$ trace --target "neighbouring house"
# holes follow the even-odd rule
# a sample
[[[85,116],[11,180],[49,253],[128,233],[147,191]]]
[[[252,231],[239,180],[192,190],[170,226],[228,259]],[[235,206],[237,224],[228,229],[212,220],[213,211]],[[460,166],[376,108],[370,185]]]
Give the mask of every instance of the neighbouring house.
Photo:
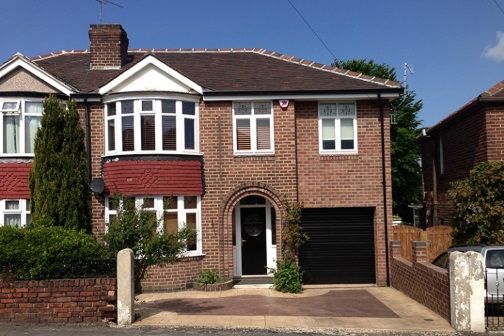
[[[306,283],[387,283],[387,234],[392,221],[389,102],[404,90],[396,83],[261,49],[128,49],[128,37],[120,24],[100,24],[89,27],[90,46],[88,50],[62,51],[31,58],[17,54],[0,66],[0,221],[2,225],[26,225],[30,220],[28,178],[35,134],[42,114],[42,100],[49,94],[57,95],[62,101],[72,99],[78,103],[90,164],[90,178],[97,187],[103,181],[104,191],[92,195],[93,233],[98,236],[103,235],[111,218],[117,214],[118,205],[109,196],[134,197],[139,204],[158,215],[160,230],[175,231],[186,225],[198,231],[196,239],[187,243],[187,250],[179,263],[151,267],[142,285],[145,290],[186,288],[202,269],[213,268],[230,277],[270,276],[281,253],[281,243],[284,200],[304,203],[302,226],[311,238],[299,253]]]
[[[449,194],[450,184],[454,181],[467,177],[473,167],[482,162],[504,160],[504,80],[481,94],[452,114],[427,130],[419,139],[422,149],[422,162],[425,214],[426,226],[443,225],[450,225],[453,214],[453,207]]]

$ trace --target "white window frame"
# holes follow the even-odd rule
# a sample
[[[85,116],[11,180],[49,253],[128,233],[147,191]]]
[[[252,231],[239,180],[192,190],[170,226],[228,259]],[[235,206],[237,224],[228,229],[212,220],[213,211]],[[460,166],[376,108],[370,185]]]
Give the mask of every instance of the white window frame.
[[[27,214],[31,216],[31,212],[29,208],[29,200],[25,199],[2,199],[0,202],[0,227],[5,225],[4,220],[4,215],[9,214],[21,215],[21,227],[27,226],[27,220],[26,222]],[[19,201],[19,209],[6,209],[6,201]]]
[[[233,128],[233,153],[238,156],[243,155],[271,155],[275,154],[274,127],[274,106],[272,101],[248,101],[244,102],[233,102],[232,110]],[[236,129],[236,122],[238,119],[245,120],[250,120],[250,130],[251,150],[238,150],[237,138]],[[257,130],[256,123],[258,119],[270,119],[270,141],[271,149],[265,150],[261,150],[257,149]],[[271,107],[271,113],[268,115],[255,114],[254,103],[270,103]],[[251,115],[235,115],[235,105],[242,103],[247,103],[251,104]]]
[[[358,125],[357,120],[358,116],[357,105],[355,101],[320,101],[318,104],[318,127],[319,149],[319,154],[324,155],[332,155],[336,154],[341,155],[354,154],[358,154],[358,132],[357,127]],[[354,106],[355,115],[351,117],[347,116],[321,116],[321,105],[324,104],[353,104]],[[341,149],[341,119],[349,119],[353,120],[353,131],[354,149]],[[334,120],[335,124],[335,149],[324,149],[323,146],[323,127],[322,129],[323,120]]]
[[[25,120],[27,116],[35,116],[42,117],[42,113],[27,113],[25,108],[26,102],[43,103],[43,98],[28,98],[10,97],[0,98],[0,157],[34,157],[34,152],[26,152],[26,145],[25,141],[26,137],[26,127]],[[19,147],[20,149],[18,153],[4,153],[4,118],[9,116],[19,116]],[[17,109],[2,109],[3,104],[9,102],[16,102]]]
[[[172,154],[200,155],[199,136],[199,99],[190,97],[166,96],[127,96],[104,100],[105,107],[104,116],[104,125],[105,133],[104,150],[105,156],[126,155]],[[133,116],[134,134],[134,151],[122,151],[122,125],[121,102],[126,100],[133,100],[134,112],[126,116]],[[156,134],[155,145],[155,150],[141,150],[141,122],[140,117],[143,115],[154,115],[155,119],[155,130]],[[163,150],[162,125],[162,115],[174,115],[176,118],[176,150]],[[185,149],[185,134],[184,119],[194,119],[194,149]],[[115,150],[108,150],[108,141],[110,134],[108,134],[108,120],[115,120]],[[175,114],[167,113],[162,113],[162,100],[175,100]],[[195,111],[194,115],[186,115],[182,114],[182,101],[194,103],[195,107]],[[141,103],[148,100],[153,100],[153,111],[141,111]],[[116,112],[115,116],[108,116],[108,104],[116,103]]]
[[[164,209],[163,196],[149,196],[135,196],[135,205],[138,209],[142,208],[144,198],[154,198],[154,207],[146,209],[144,210],[155,212],[158,223],[157,230],[159,232],[164,232],[164,227],[163,223],[164,213],[177,213],[178,219],[178,227],[181,231],[185,226],[187,214],[193,213],[196,214],[196,250],[190,251],[184,251],[182,255],[187,257],[203,255],[201,221],[201,196],[186,196],[189,197],[197,197],[197,207],[194,209],[184,209],[184,196],[168,196],[177,198],[177,209]],[[108,226],[110,222],[109,217],[111,215],[117,216],[119,210],[113,210],[109,209],[109,202],[111,197],[105,197],[105,231],[108,232]],[[123,200],[119,199],[118,209],[122,208],[123,204]]]

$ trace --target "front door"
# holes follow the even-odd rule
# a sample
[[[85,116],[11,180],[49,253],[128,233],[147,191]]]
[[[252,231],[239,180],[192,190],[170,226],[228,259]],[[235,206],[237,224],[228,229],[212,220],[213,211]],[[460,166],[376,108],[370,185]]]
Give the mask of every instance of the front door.
[[[242,259],[242,275],[263,275],[267,273],[267,259],[266,236],[266,210],[265,206],[260,208],[242,208],[240,216],[242,245],[241,255]]]

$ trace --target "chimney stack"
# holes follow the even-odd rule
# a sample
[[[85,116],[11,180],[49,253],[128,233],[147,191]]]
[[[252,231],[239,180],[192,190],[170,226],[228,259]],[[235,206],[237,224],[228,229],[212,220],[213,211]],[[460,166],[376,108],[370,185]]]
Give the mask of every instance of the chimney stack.
[[[120,69],[127,61],[127,56],[129,40],[128,39],[127,34],[120,24],[92,24],[89,29],[90,49],[91,58],[90,67],[93,70],[101,70]]]

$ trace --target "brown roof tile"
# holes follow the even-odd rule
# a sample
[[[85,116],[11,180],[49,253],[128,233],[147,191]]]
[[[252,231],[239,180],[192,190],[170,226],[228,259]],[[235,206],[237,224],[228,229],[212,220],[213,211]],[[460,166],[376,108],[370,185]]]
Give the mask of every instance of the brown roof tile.
[[[161,49],[134,49],[129,52],[129,61],[121,70],[89,70],[90,55],[88,51],[66,51],[34,58],[34,62],[53,75],[83,92],[93,92],[135,64],[149,53],[166,64],[200,85],[207,90],[224,92],[313,91],[353,91],[393,89],[401,89],[397,83],[376,78],[309,61],[263,49],[253,49],[239,48],[237,49],[179,49],[175,50]]]

